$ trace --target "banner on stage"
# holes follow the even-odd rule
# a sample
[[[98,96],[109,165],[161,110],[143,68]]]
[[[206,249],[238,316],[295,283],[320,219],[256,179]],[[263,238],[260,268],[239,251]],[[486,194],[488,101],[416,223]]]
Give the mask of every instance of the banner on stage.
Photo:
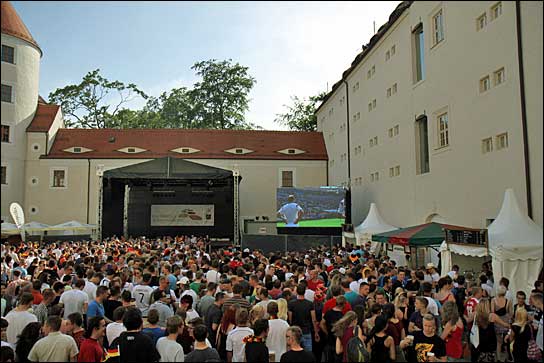
[[[214,205],[151,205],[151,226],[214,226]]]

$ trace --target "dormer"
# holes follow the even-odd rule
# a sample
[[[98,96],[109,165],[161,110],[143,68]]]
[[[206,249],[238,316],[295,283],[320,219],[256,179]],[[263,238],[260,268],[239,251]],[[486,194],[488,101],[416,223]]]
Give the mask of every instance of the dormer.
[[[140,147],[136,147],[132,146],[134,147],[127,147],[120,149],[117,150],[117,151],[129,154],[136,154],[141,153],[147,151],[146,149],[138,148]]]
[[[295,148],[289,148],[285,149],[277,151],[279,153],[285,154],[288,155],[296,155],[305,153],[306,151]]]
[[[253,152],[255,151],[244,148],[231,148],[233,149],[224,150],[225,152],[233,154],[241,155],[248,154]]]
[[[66,152],[78,154],[92,151],[94,150],[85,147],[79,146],[75,146],[62,150]]]
[[[189,147],[181,147],[174,149],[170,150],[170,151],[182,154],[191,154],[200,152],[201,150]]]

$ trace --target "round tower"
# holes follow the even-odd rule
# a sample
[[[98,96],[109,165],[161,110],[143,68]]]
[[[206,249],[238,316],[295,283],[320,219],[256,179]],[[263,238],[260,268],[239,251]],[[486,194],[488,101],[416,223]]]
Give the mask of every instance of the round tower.
[[[37,108],[39,87],[39,71],[42,52],[40,48],[10,2],[1,0],[1,95],[1,123],[2,127],[1,152],[2,177],[1,194],[1,216],[3,221],[10,222],[9,209],[10,203],[17,202],[24,206],[24,164],[26,157],[26,129],[34,117]]]

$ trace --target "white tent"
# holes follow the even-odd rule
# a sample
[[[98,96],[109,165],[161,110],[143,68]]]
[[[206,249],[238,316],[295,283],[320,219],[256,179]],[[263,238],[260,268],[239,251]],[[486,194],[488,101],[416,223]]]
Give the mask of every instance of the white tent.
[[[489,251],[492,258],[492,264],[495,286],[499,286],[498,282],[501,277],[509,278],[510,284],[509,289],[514,293],[520,290],[524,291],[528,296],[533,287],[534,281],[537,280],[542,267],[543,259],[543,229],[521,211],[512,189],[506,189],[501,209],[496,219],[488,228],[489,242]]]
[[[364,221],[359,225],[354,228],[355,237],[358,245],[362,245],[366,242],[371,241],[372,235],[380,233],[387,232],[398,229],[398,227],[393,226],[385,222],[380,214],[378,209],[375,203],[371,203],[369,211]],[[377,253],[376,249],[382,244],[378,242],[372,242],[371,247],[371,253]],[[392,256],[389,256],[393,259],[400,263],[399,259]],[[402,259],[404,259],[404,254],[402,254]]]
[[[64,234],[69,234],[74,232],[75,231],[89,231],[97,228],[96,225],[85,224],[77,221],[71,221],[67,222],[48,227],[46,230],[51,231],[65,231]]]
[[[482,261],[474,258],[482,258],[488,256],[488,252],[486,247],[483,247],[471,245],[466,246],[457,244],[449,244],[443,241],[438,251],[441,253],[441,276],[444,276],[451,271],[454,264],[459,265],[462,273],[463,270],[476,270],[481,267]]]
[[[37,222],[31,222],[24,224],[23,227],[25,230],[25,232],[42,232],[51,226],[49,226],[49,225]]]
[[[20,233],[20,232],[16,225],[11,223],[1,223],[1,234],[4,235],[15,235]]]

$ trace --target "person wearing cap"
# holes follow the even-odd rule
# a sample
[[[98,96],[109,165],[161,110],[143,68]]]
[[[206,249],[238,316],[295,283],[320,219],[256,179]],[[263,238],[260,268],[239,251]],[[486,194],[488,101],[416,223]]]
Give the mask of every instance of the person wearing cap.
[[[434,263],[431,262],[426,265],[426,271],[424,277],[424,281],[427,282],[431,282],[434,287],[440,278],[440,275],[436,272],[436,268],[434,264]]]
[[[295,195],[288,195],[288,203],[284,204],[277,213],[278,217],[283,219],[286,223],[286,227],[299,227],[298,222],[303,217],[304,211],[295,201]]]
[[[192,300],[192,309],[196,309],[197,304],[199,300],[198,295],[193,291],[195,290],[190,289],[190,279],[185,276],[183,276],[178,283],[180,286],[182,290],[180,295],[180,299],[187,295],[191,296]]]

